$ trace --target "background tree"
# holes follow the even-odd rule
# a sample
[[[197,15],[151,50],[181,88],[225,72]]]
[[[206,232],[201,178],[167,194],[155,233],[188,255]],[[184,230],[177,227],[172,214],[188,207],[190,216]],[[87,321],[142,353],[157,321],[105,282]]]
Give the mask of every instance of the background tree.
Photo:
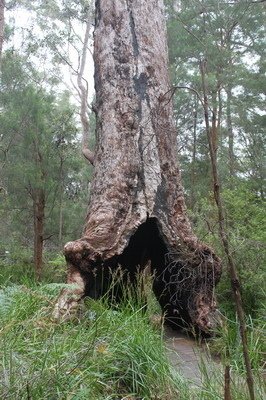
[[[33,114],[26,116],[26,105],[20,109],[19,102],[15,100],[16,94],[16,87],[27,86],[28,82],[36,96],[39,94],[39,108],[43,97],[50,106],[47,117],[42,114],[43,125],[47,126],[47,136],[43,131],[42,144],[46,140],[60,143],[55,150],[49,153],[50,172],[53,176],[49,178],[54,184],[47,199],[44,226],[45,247],[50,253],[46,253],[50,260],[53,256],[54,252],[60,250],[62,243],[72,236],[74,231],[79,236],[85,211],[89,177],[91,173],[80,157],[78,149],[81,144],[80,127],[78,121],[78,107],[69,105],[74,101],[75,96],[71,95],[71,100],[66,93],[65,88],[73,88],[68,73],[68,58],[72,63],[73,48],[78,55],[82,48],[82,30],[80,26],[84,23],[82,18],[86,13],[86,7],[69,2],[55,4],[55,2],[8,2],[7,21],[7,42],[6,61],[5,75],[1,83],[2,99],[7,99],[0,116],[2,122],[1,137],[1,178],[3,182],[1,196],[1,212],[8,224],[1,229],[6,239],[1,241],[1,249],[8,249],[12,255],[12,259],[19,259],[23,253],[28,252],[27,262],[31,261],[31,252],[25,249],[31,248],[33,236],[30,228],[32,219],[25,217],[31,201],[26,199],[29,193],[23,190],[20,197],[21,204],[15,204],[15,196],[11,197],[10,193],[15,189],[16,181],[15,174],[10,178],[10,158],[16,155],[16,132],[20,130],[19,119],[30,120]],[[24,181],[30,171],[20,165],[20,173],[24,175]],[[31,144],[30,131],[24,130],[23,134]],[[18,9],[24,18],[17,20],[16,15]],[[18,125],[13,129],[11,118],[16,119]],[[73,62],[72,71],[78,69],[78,60],[76,66]],[[14,113],[11,112],[12,102],[15,102]],[[74,218],[68,218],[73,212]],[[69,57],[64,61],[65,54]],[[25,18],[25,24],[20,24]],[[23,98],[18,93],[18,99]],[[10,96],[6,94],[10,89]],[[63,52],[63,58],[59,52]],[[21,248],[13,244],[17,243]],[[28,95],[27,101],[31,100]],[[14,87],[11,82],[13,78]]]
[[[244,100],[245,96],[240,92],[246,87],[254,86],[261,75],[263,20],[263,6],[249,2],[234,3],[230,2],[219,3],[219,8],[214,1],[197,1],[181,2],[177,13],[174,7],[174,2],[168,2],[169,15],[168,20],[169,33],[170,59],[172,66],[172,74],[175,85],[194,88],[202,96],[199,64],[201,60],[208,60],[208,86],[210,91],[209,102],[212,118],[210,122],[213,127],[214,134],[219,134],[217,138],[217,155],[221,160],[219,167],[224,182],[228,182],[238,175],[243,171],[240,160],[243,156],[244,147],[243,136],[239,135],[239,121],[238,116],[247,109]],[[193,102],[193,96],[191,92],[179,93],[183,89],[178,89],[177,110],[176,114],[188,117],[182,117],[184,121],[178,119],[179,128],[188,145],[192,148],[193,139],[188,127],[193,125],[193,116],[188,106],[189,101]],[[203,116],[202,105],[199,104],[197,129],[199,138],[201,137]],[[262,113],[261,101],[263,89],[260,84],[261,93],[256,96],[257,110],[253,103],[252,111],[256,113]],[[186,156],[188,146],[181,145],[181,152]],[[200,172],[197,177],[197,182],[201,181]],[[254,73],[256,69],[261,72]],[[182,41],[177,39],[182,36]]]
[[[210,240],[215,240],[217,221],[209,210],[212,204],[213,198],[211,194],[210,166],[204,125],[204,117],[202,103],[198,101],[195,113],[195,99],[203,98],[202,84],[200,74],[200,63],[206,60],[208,65],[206,80],[208,88],[208,97],[210,124],[214,137],[218,169],[222,184],[222,190],[227,198],[236,199],[234,190],[238,187],[240,199],[250,191],[250,196],[256,198],[259,216],[265,206],[263,195],[265,184],[265,170],[263,166],[265,158],[265,144],[262,135],[264,121],[263,110],[264,89],[261,81],[264,69],[263,54],[264,8],[262,4],[250,2],[219,2],[219,8],[215,1],[203,1],[179,2],[179,8],[174,7],[176,2],[168,1],[167,6],[167,18],[171,68],[173,83],[177,88],[175,92],[175,113],[177,117],[177,125],[180,133],[179,144],[182,170],[188,203],[193,209],[193,220],[200,229],[203,236],[208,235]],[[236,252],[243,266],[242,249],[238,255],[239,244],[254,232],[245,213],[240,210],[244,222],[241,236],[236,232],[231,210],[237,208],[227,202],[228,222],[232,238],[236,244]],[[261,269],[263,264],[259,261],[252,263],[252,257],[243,270],[253,272],[256,264]],[[257,250],[247,245],[249,252],[256,258]],[[195,89],[197,94],[191,90],[183,88]],[[198,194],[196,203],[195,192]],[[246,260],[250,258],[246,253]]]
[[[64,95],[58,100],[41,88],[28,83],[27,70],[23,64],[23,60],[14,53],[8,53],[3,61],[3,69],[1,91],[1,126],[2,148],[4,168],[4,184],[9,206],[16,203],[17,216],[21,223],[24,219],[24,234],[27,239],[33,238],[34,244],[34,263],[37,276],[40,280],[42,269],[42,257],[44,241],[58,234],[62,241],[63,219],[63,196],[70,184],[71,180],[70,174],[74,174],[77,168],[67,153],[77,151],[76,135],[77,131],[73,120],[74,109],[69,104],[68,96]],[[53,210],[59,198],[59,215],[57,221],[58,227],[52,219]],[[34,235],[32,236],[32,226],[25,221],[27,221],[32,221]],[[17,229],[17,223],[13,229]]]
[[[69,81],[64,80],[64,84],[71,89],[72,93],[80,106],[79,114],[82,130],[82,153],[87,161],[93,165],[93,152],[89,147],[89,142],[93,136],[93,132],[90,132],[90,127],[89,116],[91,108],[89,104],[89,97],[91,97],[93,92],[93,82],[88,83],[89,75],[84,68],[92,64],[90,47],[92,35],[93,5],[91,1],[75,1],[70,0],[66,1],[48,2],[36,1],[34,4],[25,2],[31,13],[34,9],[35,18],[42,32],[42,36],[41,40],[42,44],[40,49],[35,32],[28,32],[28,42],[30,46],[34,45],[36,54],[43,54],[43,47],[48,51],[53,63],[69,70]],[[89,57],[90,63],[87,62]]]

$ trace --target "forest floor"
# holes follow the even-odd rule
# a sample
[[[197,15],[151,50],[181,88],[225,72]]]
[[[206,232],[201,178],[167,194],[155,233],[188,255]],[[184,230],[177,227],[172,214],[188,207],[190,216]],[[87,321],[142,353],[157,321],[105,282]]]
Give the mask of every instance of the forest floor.
[[[214,400],[222,398],[222,392],[224,385],[224,366],[220,356],[212,352],[212,344],[207,340],[200,341],[184,332],[178,331],[164,325],[164,333],[163,337],[167,358],[173,369],[185,379],[189,387],[194,391],[196,398],[203,399],[208,398],[213,389],[217,397],[213,396]],[[238,369],[231,366],[231,386],[234,393],[232,400],[249,399],[249,396],[245,393],[246,383],[245,373],[239,373]],[[266,400],[266,375],[263,369],[259,374],[254,376],[255,384],[257,388],[261,387],[261,393],[259,389],[256,398]],[[207,388],[206,395],[203,394]],[[220,390],[218,389],[220,385]]]

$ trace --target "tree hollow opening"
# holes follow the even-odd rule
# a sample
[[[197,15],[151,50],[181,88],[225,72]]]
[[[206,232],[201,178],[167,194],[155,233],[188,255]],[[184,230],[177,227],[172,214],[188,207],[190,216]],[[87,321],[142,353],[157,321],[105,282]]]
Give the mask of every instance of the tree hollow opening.
[[[151,274],[153,281],[153,291],[161,307],[166,322],[177,328],[181,328],[191,322],[190,316],[187,310],[187,301],[189,297],[188,292],[184,291],[177,287],[177,282],[171,280],[171,270],[169,270],[169,251],[160,231],[159,224],[157,218],[148,218],[145,222],[139,226],[135,232],[130,238],[128,244],[122,253],[100,263],[95,264],[90,273],[83,274],[86,282],[85,296],[97,299],[106,295],[113,301],[118,302],[124,297],[126,285],[130,285],[134,290],[134,285],[138,284],[137,278],[139,273]],[[182,265],[176,262],[174,266],[175,270],[181,268],[182,270]],[[114,285],[114,279],[119,278],[119,283]]]

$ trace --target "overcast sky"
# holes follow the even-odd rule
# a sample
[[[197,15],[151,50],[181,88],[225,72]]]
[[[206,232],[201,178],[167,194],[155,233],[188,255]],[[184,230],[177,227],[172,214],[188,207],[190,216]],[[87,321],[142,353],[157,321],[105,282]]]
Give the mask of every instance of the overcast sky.
[[[6,12],[6,21],[12,25],[12,19],[14,20],[14,24],[16,28],[15,35],[7,45],[19,50],[23,47],[24,36],[22,30],[31,28],[30,29],[34,36],[41,38],[43,33],[34,21],[34,14],[30,13],[30,12],[20,8],[17,8]],[[87,59],[84,77],[88,82],[89,94],[89,100],[92,100],[94,93],[94,70],[93,59],[91,53],[93,49],[92,42],[90,48],[91,52],[87,51]],[[62,90],[66,87],[75,95],[76,90],[73,86],[72,82],[77,83],[75,73],[66,65],[62,65],[61,70],[63,78],[63,83]],[[77,69],[78,63],[78,56],[76,51],[71,46],[69,49],[69,57],[74,68]],[[43,68],[43,58],[36,59],[35,57],[34,62],[38,68]],[[76,25],[75,29],[82,38],[84,35],[82,25]],[[51,63],[51,57],[46,53],[42,53],[46,63]],[[73,101],[77,102],[74,95]]]

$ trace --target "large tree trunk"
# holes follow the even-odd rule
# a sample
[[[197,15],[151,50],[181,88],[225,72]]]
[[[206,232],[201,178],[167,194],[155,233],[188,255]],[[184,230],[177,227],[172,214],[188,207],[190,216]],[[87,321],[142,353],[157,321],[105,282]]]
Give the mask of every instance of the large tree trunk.
[[[73,297],[66,291],[61,294],[55,313],[69,312],[79,298],[85,295],[99,297],[108,290],[109,274],[119,267],[128,271],[132,281],[138,268],[143,269],[149,261],[154,275],[154,291],[169,321],[179,324],[183,320],[205,331],[209,329],[215,305],[213,289],[220,276],[220,262],[210,248],[200,243],[192,231],[187,215],[177,158],[176,134],[171,97],[172,93],[168,73],[168,60],[163,0],[97,0],[96,5],[96,19],[94,37],[95,82],[97,118],[96,136],[97,142],[94,164],[95,168],[88,213],[83,238],[65,245],[65,254],[69,269],[68,282],[77,284]]]

